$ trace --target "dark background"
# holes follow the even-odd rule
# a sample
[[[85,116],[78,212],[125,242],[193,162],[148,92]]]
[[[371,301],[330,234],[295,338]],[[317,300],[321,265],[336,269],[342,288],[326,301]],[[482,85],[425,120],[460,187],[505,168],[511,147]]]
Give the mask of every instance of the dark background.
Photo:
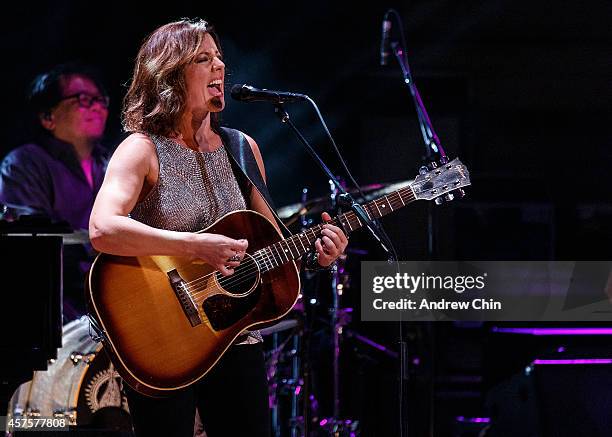
[[[386,8],[395,7],[403,18],[412,72],[435,128],[449,156],[461,158],[471,171],[473,186],[467,189],[467,198],[434,209],[435,243],[434,257],[450,259],[532,260],[561,259],[609,259],[612,240],[612,181],[610,140],[612,59],[612,4],[608,2],[425,1],[391,2],[359,6],[346,2],[194,2],[175,0],[160,6],[152,2],[15,2],[4,12],[1,38],[4,127],[0,130],[0,151],[2,155],[25,140],[24,93],[33,76],[57,63],[77,59],[96,65],[103,72],[111,97],[107,144],[112,148],[124,138],[119,121],[120,106],[138,47],[145,36],[160,25],[182,17],[202,17],[214,24],[222,40],[228,74],[226,85],[245,82],[260,87],[306,93],[316,100],[350,167],[361,184],[395,182],[414,178],[425,154],[413,105],[394,58],[385,69],[378,65],[381,20]],[[414,370],[415,404],[426,411],[412,426],[423,427],[435,422],[437,436],[449,432],[453,416],[481,414],[482,366],[481,330],[438,325],[409,327],[414,354],[421,353],[428,368]],[[267,104],[242,104],[228,99],[223,121],[254,136],[264,155],[270,188],[278,207],[299,201],[302,188],[307,187],[312,197],[326,195],[327,179]],[[395,435],[397,425],[396,364],[347,339],[346,416],[360,417],[367,435]],[[429,205],[422,201],[383,220],[402,260],[427,258],[425,219]],[[338,174],[342,174],[310,106],[296,103],[288,108],[293,119]],[[349,255],[347,271],[354,274],[352,295],[346,297],[347,306],[358,301],[358,260],[384,258],[384,254],[362,234],[352,239],[352,247],[363,253]],[[396,325],[353,322],[353,328],[397,349]],[[326,303],[326,287],[320,284],[320,300]],[[320,388],[323,405],[331,389]],[[366,382],[357,389],[357,377]]]

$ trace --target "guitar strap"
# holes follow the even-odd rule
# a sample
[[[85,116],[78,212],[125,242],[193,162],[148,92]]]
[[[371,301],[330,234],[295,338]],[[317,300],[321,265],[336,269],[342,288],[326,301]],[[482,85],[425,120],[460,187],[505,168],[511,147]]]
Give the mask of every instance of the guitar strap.
[[[250,145],[245,136],[241,131],[225,127],[220,127],[218,132],[228,153],[232,159],[230,161],[234,169],[240,189],[245,195],[245,199],[248,203],[249,196],[246,195],[249,191],[251,187],[257,189],[268,206],[276,220],[278,225],[285,237],[291,236],[291,232],[286,227],[275,211],[274,204],[260,171]]]

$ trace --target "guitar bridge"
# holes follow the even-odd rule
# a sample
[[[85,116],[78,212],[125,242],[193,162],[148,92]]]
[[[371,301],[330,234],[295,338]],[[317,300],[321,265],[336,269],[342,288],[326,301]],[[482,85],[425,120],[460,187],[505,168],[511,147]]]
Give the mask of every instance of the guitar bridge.
[[[202,323],[202,321],[198,313],[197,307],[188,292],[184,281],[176,270],[175,268],[167,273],[172,288],[182,308],[192,327],[194,327]]]

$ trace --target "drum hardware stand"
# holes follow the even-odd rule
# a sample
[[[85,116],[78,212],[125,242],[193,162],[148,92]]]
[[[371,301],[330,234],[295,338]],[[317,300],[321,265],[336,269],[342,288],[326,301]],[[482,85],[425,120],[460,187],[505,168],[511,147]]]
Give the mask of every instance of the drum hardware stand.
[[[351,319],[352,308],[341,308],[341,299],[344,289],[349,287],[348,275],[345,275],[345,269],[346,255],[341,255],[332,268],[331,290],[332,294],[332,306],[329,311],[330,315],[330,327],[332,332],[333,346],[332,370],[333,382],[333,413],[331,417],[325,418],[319,422],[319,426],[333,437],[351,437],[359,435],[359,421],[348,419],[340,419],[340,359],[341,337],[345,326],[350,323]],[[338,209],[343,204],[344,196],[340,197],[340,192],[330,179],[332,207]]]
[[[89,334],[91,339],[96,343],[107,340],[106,333],[99,324],[95,317],[91,313],[81,319],[87,319],[89,326]]]
[[[279,344],[279,333],[272,334],[272,339],[273,349],[268,360],[268,379],[274,382],[269,396],[270,400],[270,407],[272,411],[272,429],[274,437],[279,437],[283,434],[280,422],[278,402],[278,393],[289,394],[291,401],[289,424],[291,433],[291,437],[303,437],[304,417],[299,415],[299,405],[304,385],[304,381],[300,376],[301,361],[300,350],[300,336],[301,332],[297,331],[292,334],[290,338]],[[291,359],[291,376],[280,379],[276,374],[281,357]],[[291,340],[291,348],[287,353],[282,351]]]

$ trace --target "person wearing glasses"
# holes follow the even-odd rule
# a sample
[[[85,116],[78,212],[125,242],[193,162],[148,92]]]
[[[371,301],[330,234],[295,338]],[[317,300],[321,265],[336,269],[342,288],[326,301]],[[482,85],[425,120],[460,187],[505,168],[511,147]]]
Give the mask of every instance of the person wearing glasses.
[[[32,140],[14,149],[5,157],[0,165],[0,203],[18,210],[43,215],[54,221],[67,221],[75,231],[87,229],[93,203],[103,180],[109,155],[101,145],[108,114],[109,99],[95,69],[74,63],[60,65],[36,77],[29,87],[28,100],[31,114]],[[89,244],[85,244],[64,246],[64,316],[67,321],[85,314],[83,291],[84,277],[94,254]]]

